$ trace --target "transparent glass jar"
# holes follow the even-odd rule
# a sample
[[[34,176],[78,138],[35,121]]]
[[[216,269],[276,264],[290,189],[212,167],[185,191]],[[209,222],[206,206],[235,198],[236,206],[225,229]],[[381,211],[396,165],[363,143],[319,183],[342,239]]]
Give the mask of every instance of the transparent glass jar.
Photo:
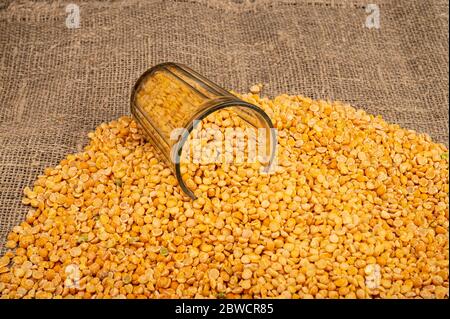
[[[143,73],[137,81],[132,91],[131,98],[131,112],[138,123],[143,129],[149,140],[160,153],[161,157],[173,171],[177,178],[181,189],[192,199],[196,198],[192,190],[187,187],[182,177],[180,169],[180,160],[184,144],[188,140],[189,135],[199,122],[210,114],[224,108],[231,108],[245,123],[254,128],[266,130],[265,139],[267,152],[266,171],[271,167],[275,156],[276,146],[276,133],[270,118],[261,108],[240,99],[184,65],[173,63],[164,63],[155,66]],[[183,129],[181,134],[173,134],[181,128]]]

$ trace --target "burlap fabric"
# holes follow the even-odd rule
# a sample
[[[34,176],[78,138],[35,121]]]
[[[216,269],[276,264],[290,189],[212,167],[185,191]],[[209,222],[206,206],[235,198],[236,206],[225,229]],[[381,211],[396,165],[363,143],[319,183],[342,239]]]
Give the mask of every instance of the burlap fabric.
[[[448,144],[448,3],[444,0],[341,1],[325,0],[293,1],[202,1],[198,0],[158,1],[124,1],[86,2],[72,1],[80,7],[80,27],[72,30],[66,26],[66,2],[0,2],[0,250],[4,251],[3,245],[7,232],[22,220],[28,208],[21,204],[22,189],[33,182],[45,167],[55,165],[67,154],[82,149],[87,141],[86,134],[101,123],[129,113],[129,95],[132,84],[145,69],[160,62],[171,61],[184,63],[225,87],[243,92],[252,84],[261,82],[265,85],[263,93],[271,96],[282,93],[302,94],[310,97],[345,101],[408,128],[428,133],[437,141]],[[375,2],[380,8],[380,29],[368,28],[365,24],[368,14],[365,10],[366,2]]]

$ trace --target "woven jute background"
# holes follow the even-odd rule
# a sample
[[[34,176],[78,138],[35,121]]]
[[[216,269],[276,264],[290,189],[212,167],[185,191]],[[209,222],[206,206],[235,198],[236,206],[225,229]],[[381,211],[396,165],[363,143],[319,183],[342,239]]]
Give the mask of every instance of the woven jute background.
[[[4,251],[3,245],[7,232],[22,220],[28,208],[21,204],[22,189],[33,182],[45,167],[55,165],[67,154],[82,149],[87,142],[86,134],[101,123],[129,113],[129,97],[131,86],[142,72],[155,64],[166,61],[181,62],[202,73],[224,87],[245,93],[253,83],[264,83],[264,94],[271,96],[283,93],[300,94],[316,98],[344,101],[411,129],[430,134],[434,140],[448,145],[448,2],[444,0],[348,1],[317,0],[301,1],[258,1],[254,0],[216,1],[185,0],[171,1],[105,1],[85,2],[73,0],[79,6],[80,20],[79,28],[68,28],[66,24],[68,2],[26,2],[0,1],[0,250]],[[365,20],[377,13],[365,5],[371,1],[379,7],[380,28],[368,28]]]

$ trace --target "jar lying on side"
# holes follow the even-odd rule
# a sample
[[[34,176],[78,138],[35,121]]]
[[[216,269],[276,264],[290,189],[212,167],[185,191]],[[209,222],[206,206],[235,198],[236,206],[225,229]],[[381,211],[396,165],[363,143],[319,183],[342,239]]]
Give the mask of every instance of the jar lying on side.
[[[137,81],[132,91],[131,98],[131,112],[138,123],[143,129],[149,140],[160,153],[161,157],[173,171],[177,178],[181,189],[192,199],[196,198],[194,192],[186,186],[180,171],[180,161],[184,145],[188,139],[189,135],[203,119],[212,113],[225,108],[229,108],[247,124],[254,129],[263,129],[266,154],[265,171],[268,172],[274,160],[276,147],[276,132],[268,115],[259,107],[240,99],[184,65],[173,63],[164,63],[155,66],[143,73]]]

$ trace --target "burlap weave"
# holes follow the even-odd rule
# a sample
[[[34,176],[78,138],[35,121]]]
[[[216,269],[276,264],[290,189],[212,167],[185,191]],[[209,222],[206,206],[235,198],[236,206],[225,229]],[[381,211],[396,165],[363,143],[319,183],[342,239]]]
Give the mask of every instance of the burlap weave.
[[[33,182],[45,167],[55,165],[67,154],[82,149],[87,141],[86,134],[101,123],[129,113],[129,95],[132,84],[145,69],[160,62],[171,61],[184,63],[227,88],[245,92],[252,83],[263,82],[264,93],[270,96],[282,93],[302,94],[310,97],[345,101],[406,127],[428,133],[437,141],[448,144],[448,2],[444,0],[425,1],[397,0],[334,1],[330,0],[288,1],[258,1],[254,0],[216,1],[187,0],[169,1],[118,1],[72,2],[80,6],[80,28],[67,29],[65,7],[70,2],[16,2],[0,0],[0,250],[4,251],[4,240],[8,231],[23,218],[28,208],[21,204],[22,189]],[[379,4],[381,29],[366,28],[366,2]]]

